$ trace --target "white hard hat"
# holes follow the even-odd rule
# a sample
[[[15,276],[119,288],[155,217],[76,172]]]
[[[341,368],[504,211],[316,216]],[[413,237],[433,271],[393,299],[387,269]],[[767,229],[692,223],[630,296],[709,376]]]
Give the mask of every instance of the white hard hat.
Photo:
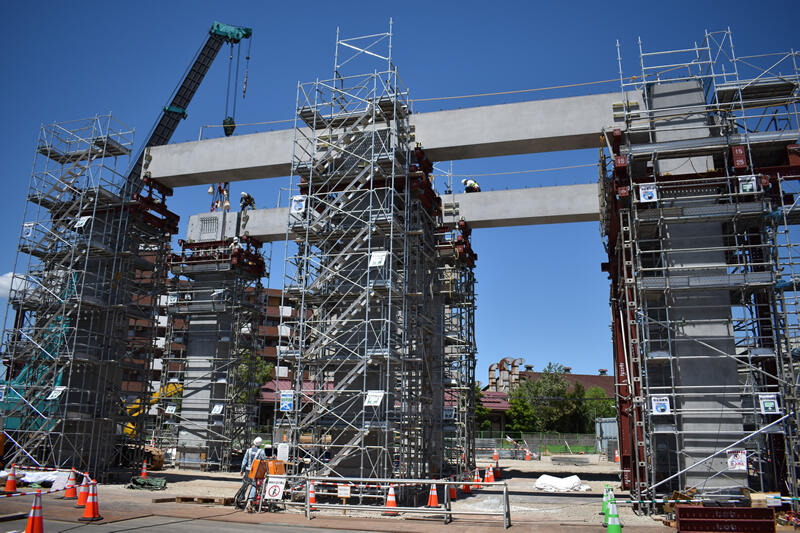
[[[262,438],[260,437],[256,437],[253,441],[253,445],[256,446],[260,446],[262,443]]]
[[[242,198],[243,197],[247,196],[247,193],[243,191],[241,193]]]
[[[461,180],[462,185],[466,185],[466,184],[468,180],[466,178]]]

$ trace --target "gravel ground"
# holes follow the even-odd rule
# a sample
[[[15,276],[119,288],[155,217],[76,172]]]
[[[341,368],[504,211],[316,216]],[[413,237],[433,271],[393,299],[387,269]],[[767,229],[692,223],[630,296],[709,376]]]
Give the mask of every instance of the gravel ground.
[[[584,526],[601,531],[602,516],[598,515],[602,502],[602,491],[605,484],[612,484],[622,500],[625,496],[619,489],[617,465],[605,462],[578,466],[553,464],[547,457],[540,461],[501,460],[502,480],[508,483],[513,523],[552,524],[554,532],[561,526]],[[241,485],[241,479],[237,473],[204,472],[170,469],[150,472],[151,476],[166,477],[168,484],[166,490],[154,492],[129,490],[122,484],[99,486],[101,507],[133,512],[137,509],[148,509],[158,514],[177,504],[152,504],[152,498],[183,496],[212,497],[233,496]],[[453,511],[502,511],[502,489],[480,489],[465,497],[461,493],[453,505]],[[542,473],[563,477],[575,474],[591,487],[589,492],[556,494],[533,491],[533,484]],[[622,524],[654,531],[656,527],[668,532],[659,522],[647,517],[636,516],[628,505],[619,505],[620,516]],[[347,516],[355,518],[364,517],[374,518],[375,514],[347,510]],[[342,510],[326,510],[317,516],[342,517]],[[289,508],[284,514],[296,515],[303,512],[300,508]],[[196,504],[181,504],[182,508],[189,510]],[[501,520],[500,516],[489,520]],[[392,522],[404,518],[393,518]],[[478,463],[482,467],[488,463]]]

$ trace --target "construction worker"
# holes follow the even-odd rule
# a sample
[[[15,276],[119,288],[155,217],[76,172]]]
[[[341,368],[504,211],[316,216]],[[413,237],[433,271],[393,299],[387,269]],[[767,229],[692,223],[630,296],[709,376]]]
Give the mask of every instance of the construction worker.
[[[247,212],[248,208],[251,209],[255,209],[255,201],[253,197],[247,193],[243,191],[241,194],[240,204],[241,214],[241,224],[240,231],[243,231],[249,219]]]
[[[243,213],[244,213],[247,208],[255,209],[255,202],[253,197],[247,193],[243,191],[242,193],[241,191],[240,207]]]
[[[478,183],[474,180],[470,178],[471,179],[462,179],[462,185],[464,185],[466,194],[467,193],[480,192],[480,187]]]
[[[260,437],[256,437],[253,441],[252,446],[246,450],[242,462],[240,472],[242,477],[245,477],[249,472],[253,463],[256,459],[266,460],[266,456],[263,447],[263,441]],[[249,512],[253,512],[252,501],[256,495],[256,487],[255,480],[253,480],[247,498],[247,503],[245,509]]]

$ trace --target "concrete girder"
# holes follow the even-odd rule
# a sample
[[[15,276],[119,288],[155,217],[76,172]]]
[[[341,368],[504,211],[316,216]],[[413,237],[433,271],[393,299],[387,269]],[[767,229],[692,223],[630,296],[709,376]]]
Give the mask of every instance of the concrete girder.
[[[444,204],[458,203],[459,216],[464,218],[474,229],[593,221],[599,221],[599,200],[597,183],[586,184],[492,191],[466,194],[443,195]],[[274,208],[249,211],[244,231],[263,242],[271,242],[284,240],[286,235],[288,214],[288,208]],[[192,228],[199,228],[198,218],[205,214],[198,214],[190,216],[188,240],[197,240],[199,236],[193,234]]]
[[[441,161],[593,148],[602,144],[601,131],[615,124],[612,103],[623,101],[620,92],[600,94],[551,99],[414,114],[409,118],[415,129],[415,138],[422,142],[428,156],[432,161]],[[294,129],[282,130],[160,146],[149,148],[152,159],[149,168],[153,178],[171,187],[286,176],[290,173]],[[642,96],[633,92],[626,94],[629,101],[640,101]]]

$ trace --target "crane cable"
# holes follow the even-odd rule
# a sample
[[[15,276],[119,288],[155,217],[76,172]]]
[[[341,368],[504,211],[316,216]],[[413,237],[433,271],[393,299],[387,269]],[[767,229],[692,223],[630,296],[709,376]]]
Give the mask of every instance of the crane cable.
[[[231,88],[231,75],[233,59],[233,48],[234,44],[231,42],[230,44],[229,61],[227,78],[226,89],[226,95],[224,115],[226,117],[228,117],[229,103]]]
[[[233,94],[233,102],[232,117],[235,121],[236,110],[237,104],[237,98],[236,91],[237,93],[238,80],[241,56],[241,47],[240,43],[237,47],[237,55],[235,76],[234,83],[231,91]]]
[[[242,98],[244,99],[246,95],[247,84],[248,80],[249,67],[249,63],[251,55],[251,50],[252,42],[254,38],[252,35],[248,40],[248,49],[246,54],[245,63],[245,71],[243,81],[243,87]]]

